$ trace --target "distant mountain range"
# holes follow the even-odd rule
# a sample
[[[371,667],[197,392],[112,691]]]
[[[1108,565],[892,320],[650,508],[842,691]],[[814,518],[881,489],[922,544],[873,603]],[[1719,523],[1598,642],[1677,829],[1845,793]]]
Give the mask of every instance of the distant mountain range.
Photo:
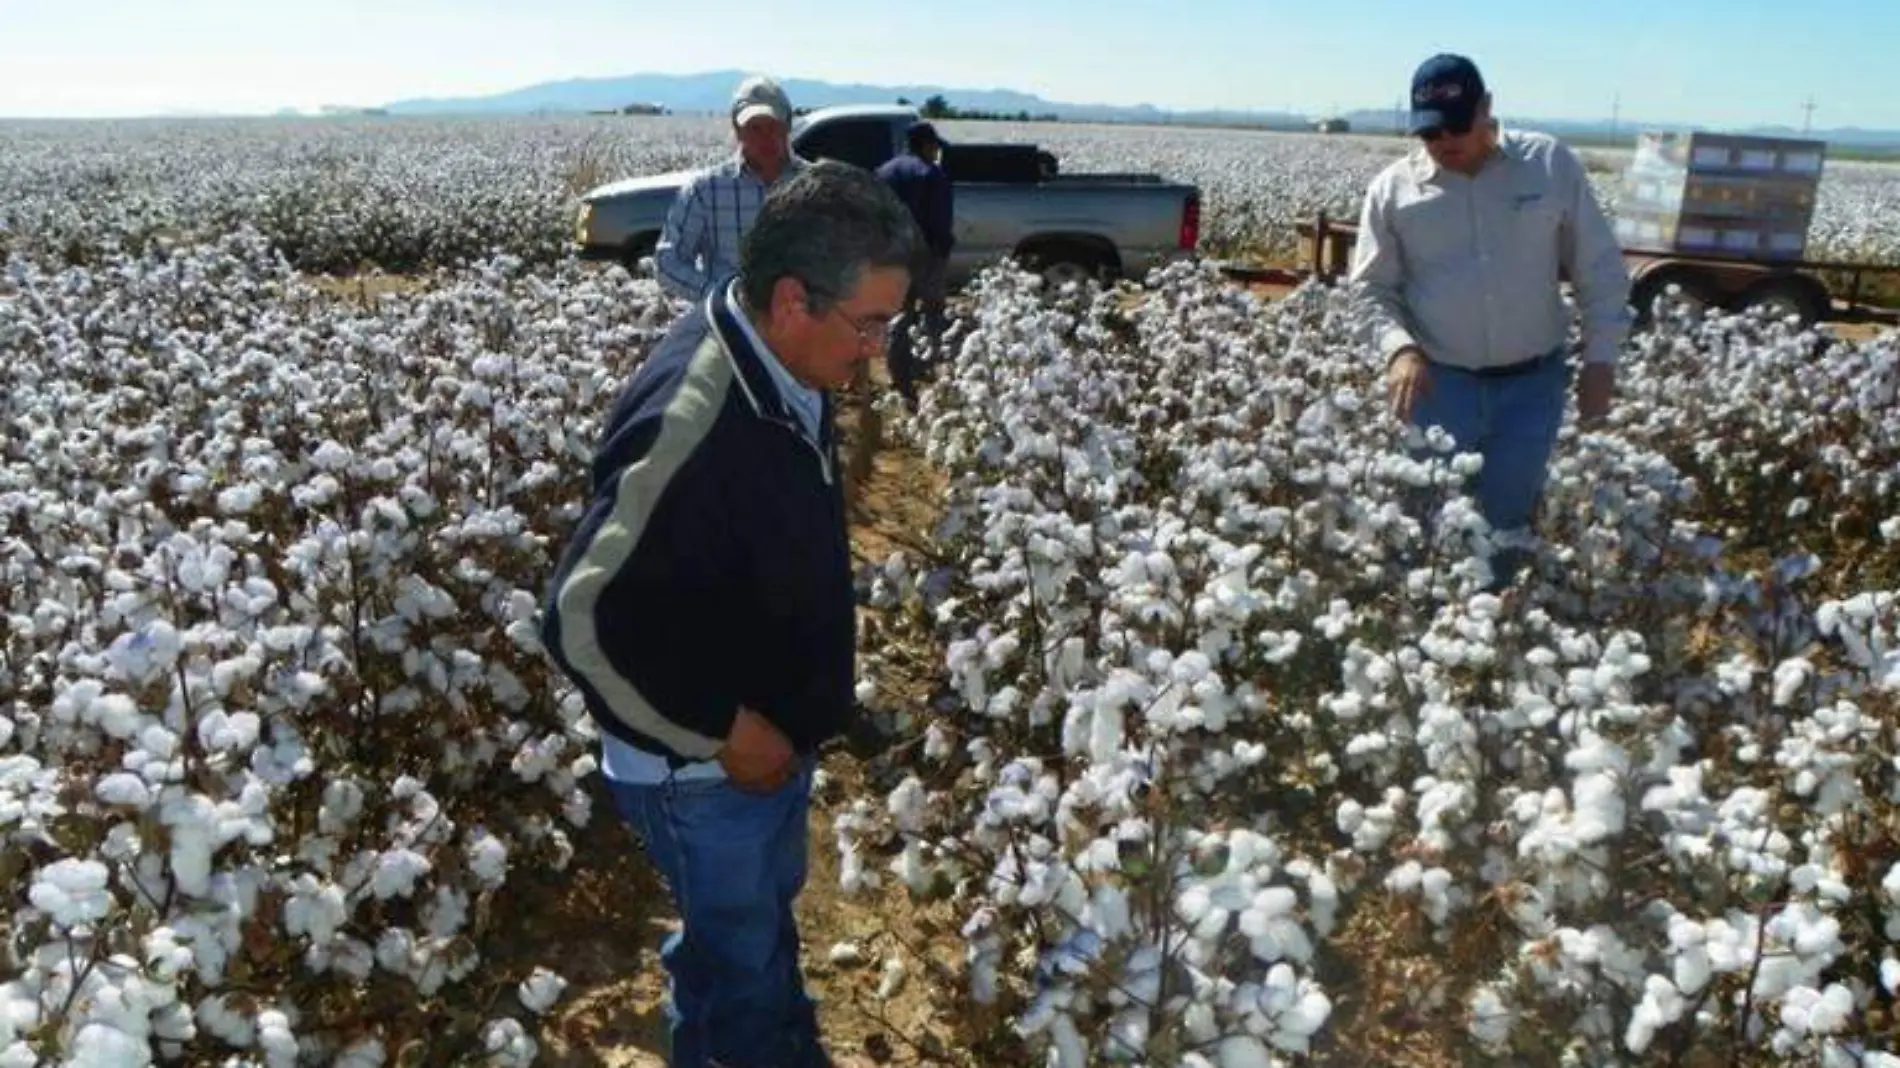
[[[384,110],[394,115],[579,113],[620,109],[632,105],[660,105],[675,113],[725,113],[734,87],[752,71],[728,70],[683,75],[645,74],[548,82],[488,96],[400,100],[387,104]],[[796,107],[803,109],[858,103],[889,103],[901,98],[920,105],[932,96],[941,96],[958,109],[1011,115],[1054,116],[1064,120],[1083,122],[1195,122],[1215,124],[1299,126],[1307,123],[1303,115],[1233,110],[1170,111],[1147,105],[1126,106],[1053,102],[1033,94],[1006,89],[955,88],[933,85],[875,85],[786,77],[779,81]]]
[[[917,104],[939,95],[957,110],[1050,117],[1077,122],[1243,126],[1276,129],[1309,128],[1319,116],[1284,112],[1234,109],[1170,110],[1147,105],[1128,106],[1051,101],[1034,94],[1000,88],[981,89],[923,85],[873,85],[788,77],[780,80],[796,107],[804,108],[905,99]],[[727,70],[688,74],[644,74],[547,82],[486,96],[425,98],[394,101],[377,110],[396,115],[566,114],[619,110],[634,105],[659,106],[675,113],[724,113],[732,90],[749,71]],[[1511,121],[1567,137],[1626,138],[1639,129],[1685,130],[1703,128],[1769,136],[1804,136],[1787,126],[1762,125],[1738,129],[1675,122],[1541,119],[1512,116]],[[1872,148],[1900,145],[1900,131],[1839,127],[1812,131],[1807,136],[1833,143]],[[1393,110],[1365,109],[1340,114],[1355,132],[1392,132],[1396,118]]]

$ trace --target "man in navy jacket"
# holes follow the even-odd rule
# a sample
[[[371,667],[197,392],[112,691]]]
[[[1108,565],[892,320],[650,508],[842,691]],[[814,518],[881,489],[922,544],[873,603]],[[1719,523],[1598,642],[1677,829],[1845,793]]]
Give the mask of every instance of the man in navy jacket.
[[[853,705],[856,606],[830,394],[881,350],[909,287],[916,231],[902,204],[867,172],[823,162],[788,178],[767,197],[741,248],[738,277],[713,291],[672,327],[615,400],[593,461],[591,497],[547,587],[543,642],[603,731],[603,769],[617,805],[672,889],[684,926],[662,951],[671,978],[672,1068],[830,1068],[803,988],[792,904],[805,881],[810,793],[818,746],[845,730]]]
[[[944,143],[930,122],[917,122],[908,131],[908,152],[896,156],[879,167],[876,173],[906,203],[922,234],[927,255],[920,256],[904,316],[895,325],[888,362],[893,380],[905,400],[914,406],[917,365],[912,353],[911,328],[921,312],[929,342],[930,361],[940,359],[941,338],[945,327],[946,277],[949,257],[954,247],[954,198],[952,181],[940,162]]]

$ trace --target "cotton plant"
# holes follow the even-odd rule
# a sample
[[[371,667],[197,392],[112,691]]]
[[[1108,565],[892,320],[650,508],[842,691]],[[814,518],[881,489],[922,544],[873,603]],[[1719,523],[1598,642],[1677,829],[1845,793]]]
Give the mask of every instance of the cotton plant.
[[[1632,343],[1618,420],[1603,431],[1564,429],[1525,588],[1507,599],[1482,590],[1506,535],[1488,528],[1465,489],[1478,464],[1445,434],[1410,434],[1379,418],[1382,386],[1363,307],[1343,290],[1306,286],[1272,310],[1185,267],[1157,273],[1139,310],[1112,292],[1045,293],[1027,275],[993,274],[978,282],[973,328],[904,428],[950,479],[929,562],[954,580],[924,613],[887,585],[888,632],[937,647],[946,702],[918,711],[913,763],[890,771],[888,804],[855,806],[838,835],[853,874],[875,845],[908,892],[950,899],[967,919],[970,999],[1011,1008],[1019,1036],[1058,1063],[1262,1064],[1330,1042],[1323,975],[1356,908],[1408,909],[1428,939],[1449,947],[1481,925],[1506,932],[1488,975],[1449,977],[1445,994],[1420,1001],[1475,1048],[1502,1054],[1537,1034],[1573,1057],[1636,1056],[1684,1027],[1773,1036],[1788,1057],[1845,1050],[1839,970],[1872,950],[1850,926],[1752,1003],[1703,996],[1775,952],[1740,942],[1728,972],[1668,940],[1704,893],[1802,896],[1768,926],[1791,947],[1814,947],[1849,899],[1850,818],[1892,804],[1867,751],[1891,694],[1891,596],[1853,590],[1829,561],[1859,529],[1825,517],[1852,489],[1876,497],[1854,514],[1892,514],[1892,446],[1799,448],[1801,420],[1850,412],[1871,427],[1892,423],[1865,376],[1889,371],[1885,340],[1829,349],[1757,320],[1666,320],[1662,335]],[[1780,471],[1816,471],[1804,507],[1774,513],[1795,537],[1762,569],[1740,561],[1761,523],[1723,508],[1723,494],[1783,502]],[[1248,983],[1289,982],[1294,1021],[1312,1030],[1277,1030],[1233,992]],[[1695,448],[1684,409],[1737,431],[1725,449]],[[1264,868],[1232,873],[1208,844],[1238,835]],[[1675,913],[1618,907],[1646,871]],[[1707,360],[1737,373],[1718,388],[1705,378]],[[846,890],[869,893],[887,884],[853,875]],[[1798,368],[1806,394],[1775,379]]]
[[[124,1063],[148,1056],[244,1055],[261,1064],[295,1063],[308,1052],[369,1063],[380,1029],[401,1021],[350,1018],[323,991],[369,986],[407,991],[389,1004],[423,1005],[495,987],[485,962],[496,921],[490,906],[524,864],[559,869],[573,858],[572,832],[594,819],[585,782],[596,773],[595,734],[573,693],[554,678],[536,639],[539,589],[606,395],[668,320],[656,288],[623,275],[534,277],[506,258],[374,309],[320,293],[253,231],[159,257],[121,254],[96,267],[15,261],[0,322],[26,372],[9,392],[10,415],[32,447],[0,459],[0,659],[7,683],[0,711],[0,834],[24,866],[9,922],[19,956],[7,993],[0,1056],[64,1063]],[[532,1061],[536,1038],[520,1021],[501,1019],[465,1040],[500,1064]],[[566,981],[547,969],[507,981],[527,1013],[547,1013]]]

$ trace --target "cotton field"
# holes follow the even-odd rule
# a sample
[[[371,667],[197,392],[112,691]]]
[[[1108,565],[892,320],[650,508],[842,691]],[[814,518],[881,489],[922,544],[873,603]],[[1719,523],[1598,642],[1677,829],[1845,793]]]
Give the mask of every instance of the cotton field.
[[[28,242],[50,254],[80,262],[113,245],[137,249],[152,237],[215,234],[249,222],[304,270],[335,271],[372,267],[404,272],[463,262],[497,251],[544,263],[559,257],[571,227],[573,194],[609,180],[709,163],[730,149],[729,133],[715,121],[687,116],[553,119],[364,119],[0,124],[0,245]],[[1400,150],[1400,142],[1383,137],[1329,137],[1221,130],[950,122],[942,125],[949,139],[1035,141],[1055,151],[1065,172],[1146,170],[1195,183],[1205,192],[1204,249],[1219,256],[1289,255],[1296,224],[1322,209],[1351,218],[1366,182]],[[1811,252],[1900,264],[1900,165],[1830,162],[1821,186]],[[1586,151],[1605,206],[1613,206],[1624,153]]]
[[[1629,347],[1612,425],[1562,440],[1531,582],[1507,600],[1480,594],[1494,543],[1456,484],[1471,463],[1414,464],[1381,403],[1364,313],[1347,294],[1310,286],[1272,305],[1186,264],[1152,278],[1150,294],[1041,293],[1032,278],[996,271],[975,285],[954,329],[959,351],[912,418],[886,412],[886,442],[947,487],[897,550],[865,565],[861,695],[882,739],[824,803],[838,881],[812,891],[827,909],[922,920],[878,932],[879,993],[925,983],[947,1063],[1238,1068],[1302,1064],[1900,1064],[1900,331],[1848,342],[1759,320],[1667,316]],[[534,615],[546,572],[582,500],[586,462],[607,401],[676,313],[649,281],[565,259],[573,193],[596,180],[705,162],[725,150],[717,125],[681,119],[540,121],[22,124],[0,130],[0,351],[5,357],[0,493],[0,918],[0,1065],[541,1063],[572,987],[569,947],[549,945],[532,965],[499,963],[523,872],[571,873],[598,861],[575,844],[596,827],[594,730],[537,648]],[[1204,185],[1216,241],[1264,249],[1319,206],[1344,213],[1391,147],[1370,139],[952,124],[948,137],[1029,136],[1053,145],[1069,171],[1154,169]],[[1815,236],[1839,252],[1900,260],[1900,174],[1831,165]],[[407,276],[394,293],[361,300],[306,272],[371,268]],[[868,960],[862,947],[815,945],[812,956]],[[1412,505],[1440,512],[1428,542]]]

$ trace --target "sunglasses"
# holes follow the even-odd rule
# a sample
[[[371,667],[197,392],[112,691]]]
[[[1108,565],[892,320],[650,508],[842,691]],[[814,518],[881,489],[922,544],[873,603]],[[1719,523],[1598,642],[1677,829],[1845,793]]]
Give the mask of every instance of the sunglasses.
[[[1473,123],[1467,122],[1460,124],[1450,124],[1430,127],[1417,132],[1419,139],[1427,143],[1434,143],[1448,136],[1455,137],[1462,137],[1469,133],[1473,127]]]

